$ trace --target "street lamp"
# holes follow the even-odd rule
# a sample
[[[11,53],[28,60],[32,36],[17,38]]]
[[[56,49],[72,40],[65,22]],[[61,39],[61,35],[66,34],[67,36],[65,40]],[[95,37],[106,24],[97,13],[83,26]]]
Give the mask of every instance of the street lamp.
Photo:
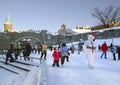
[[[114,29],[112,29],[108,31],[112,32],[111,33],[112,36],[114,31]],[[113,43],[113,36],[112,37],[112,45]]]

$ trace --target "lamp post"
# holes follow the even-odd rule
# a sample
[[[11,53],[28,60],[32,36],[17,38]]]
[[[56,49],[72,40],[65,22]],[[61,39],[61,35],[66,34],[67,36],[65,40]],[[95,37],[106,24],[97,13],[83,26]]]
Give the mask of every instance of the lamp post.
[[[112,36],[114,31],[114,29],[112,29],[108,31],[112,32],[111,33]],[[112,37],[112,45],[113,43],[113,36]]]

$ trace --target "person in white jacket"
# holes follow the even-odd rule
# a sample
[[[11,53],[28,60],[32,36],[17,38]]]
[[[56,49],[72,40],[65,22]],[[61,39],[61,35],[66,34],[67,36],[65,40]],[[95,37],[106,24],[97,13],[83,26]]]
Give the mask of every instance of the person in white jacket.
[[[88,34],[87,38],[88,36],[88,40],[84,43],[83,48],[86,55],[88,59],[88,64],[89,68],[93,69],[94,67],[93,62],[94,64],[94,53],[96,49],[95,40],[95,35],[93,33],[89,33],[91,34]]]

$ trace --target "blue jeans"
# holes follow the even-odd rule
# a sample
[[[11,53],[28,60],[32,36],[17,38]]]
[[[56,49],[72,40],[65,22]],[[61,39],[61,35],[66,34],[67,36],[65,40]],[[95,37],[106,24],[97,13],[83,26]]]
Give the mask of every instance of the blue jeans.
[[[104,56],[105,60],[107,57],[106,58],[107,52],[105,51],[104,50],[101,56],[101,59],[104,54]]]

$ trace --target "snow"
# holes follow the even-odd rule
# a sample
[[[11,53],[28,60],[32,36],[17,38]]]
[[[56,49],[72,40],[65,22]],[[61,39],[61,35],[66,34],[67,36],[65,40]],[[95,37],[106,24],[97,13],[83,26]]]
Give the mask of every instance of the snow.
[[[71,54],[70,58],[70,62],[66,62],[64,67],[55,67],[55,68],[51,66],[52,62],[52,59],[47,62],[48,66],[47,69],[48,67],[48,73],[47,77],[48,77],[47,81],[48,85],[90,85],[88,84],[93,85],[118,85],[120,82],[120,77],[119,79],[120,74],[120,70],[119,65],[120,65],[120,61],[113,61],[112,59],[112,55],[109,51],[108,54],[108,59],[104,60],[106,59],[100,59],[101,52],[97,52],[95,58],[95,64],[94,62],[95,68],[92,70],[88,68],[88,67],[86,55],[82,51],[80,55],[77,54],[77,51],[75,54]]]
[[[91,32],[91,29],[87,29],[83,28],[85,29],[73,29],[71,30],[77,33],[82,33]]]
[[[38,60],[33,60],[33,62],[38,64],[39,66],[40,64],[41,71],[39,72],[42,72],[37,74],[39,75],[41,74],[40,79],[40,85],[119,85],[120,81],[120,70],[119,65],[120,67],[120,61],[118,60],[114,61],[113,58],[112,54],[109,50],[107,53],[107,59],[104,59],[104,56],[101,60],[100,55],[103,53],[100,51],[95,52],[95,56],[94,69],[90,69],[88,66],[88,63],[87,58],[83,51],[79,52],[81,53],[79,55],[76,49],[75,53],[70,55],[70,62],[65,62],[64,66],[56,67],[52,67],[53,60],[52,53],[52,52],[48,50],[47,56],[47,60],[41,64],[40,63]],[[16,80],[18,84],[19,85],[20,85],[24,78],[21,79],[21,81],[19,81],[15,78],[18,78],[17,75],[16,75],[1,68],[0,69],[0,85],[12,85],[13,79],[14,81]],[[106,40],[99,39],[101,40],[96,40],[98,46],[99,44],[101,45],[105,40],[108,45],[110,44],[112,40],[110,39],[104,39]],[[120,39],[118,38],[114,38],[114,43],[117,45],[119,45]],[[32,54],[30,55],[38,58],[41,56],[37,54]],[[37,75],[34,71],[37,71],[35,70],[34,69],[33,72],[36,76]],[[20,76],[19,76],[20,79],[22,77]],[[116,57],[118,56],[116,53]],[[25,77],[26,76],[21,76],[23,77]],[[32,76],[34,75],[32,74],[31,74]],[[39,81],[38,79],[37,82]],[[35,85],[37,84],[32,84]],[[7,75],[7,79],[6,77]],[[27,77],[29,77],[28,75]]]

